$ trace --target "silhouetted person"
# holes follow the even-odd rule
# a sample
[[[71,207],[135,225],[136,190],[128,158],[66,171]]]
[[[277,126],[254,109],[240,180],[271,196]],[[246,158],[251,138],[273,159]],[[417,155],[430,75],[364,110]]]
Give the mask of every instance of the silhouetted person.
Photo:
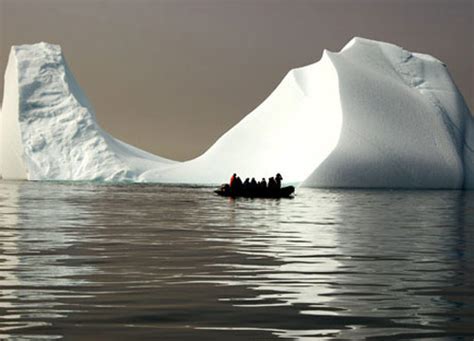
[[[250,189],[250,179],[248,178],[246,178],[243,184],[242,188],[244,192],[248,192]]]
[[[282,188],[281,187],[281,180],[283,180],[283,179],[280,173],[277,173],[277,174],[275,178],[276,184],[278,189]]]
[[[264,191],[267,189],[267,184],[265,178],[261,178],[263,179],[258,183],[258,186],[259,190]]]
[[[257,188],[257,183],[254,177],[253,177],[250,182],[250,187],[253,191],[254,190]]]
[[[240,177],[237,176],[234,182],[234,185],[233,190],[238,193],[242,191],[243,185],[242,181],[241,181]]]
[[[256,195],[257,189],[257,183],[255,179],[256,178],[252,178],[252,179],[248,184],[246,187],[246,191],[249,196],[254,197]]]
[[[274,193],[278,190],[278,186],[274,178],[275,177],[270,177],[268,183],[268,189],[270,193]]]

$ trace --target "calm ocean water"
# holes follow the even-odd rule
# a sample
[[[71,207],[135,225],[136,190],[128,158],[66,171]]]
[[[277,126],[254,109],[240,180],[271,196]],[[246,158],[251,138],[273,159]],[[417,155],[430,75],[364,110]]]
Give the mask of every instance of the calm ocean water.
[[[184,340],[188,339],[227,340],[290,339],[300,340],[376,338],[400,339],[407,338],[472,339],[474,335],[474,192],[448,191],[378,191],[298,189],[294,200],[231,200],[215,196],[209,188],[186,188],[149,185],[110,185],[13,182],[0,182],[0,338],[22,339],[123,340]]]

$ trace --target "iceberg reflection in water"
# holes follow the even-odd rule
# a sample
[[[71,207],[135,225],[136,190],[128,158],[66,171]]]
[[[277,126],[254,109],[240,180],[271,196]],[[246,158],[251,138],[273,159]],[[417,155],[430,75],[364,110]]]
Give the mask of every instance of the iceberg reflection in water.
[[[0,332],[2,336],[38,338],[58,337],[84,339],[96,337],[129,339],[210,338],[242,339],[283,338],[306,340],[317,338],[404,337],[474,336],[474,286],[473,273],[474,193],[455,191],[364,191],[299,189],[294,200],[231,200],[215,196],[209,188],[174,187],[153,185],[113,185],[56,183],[0,182]]]

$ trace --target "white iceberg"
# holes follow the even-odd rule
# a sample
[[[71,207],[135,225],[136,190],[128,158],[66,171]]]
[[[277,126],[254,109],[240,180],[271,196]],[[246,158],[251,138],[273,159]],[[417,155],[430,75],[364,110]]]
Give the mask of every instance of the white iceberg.
[[[177,162],[159,157],[133,147],[110,136],[97,125],[94,112],[68,68],[59,46],[42,43],[13,47],[5,76],[3,109],[0,118],[0,173],[6,179],[55,180],[94,180],[202,184],[217,184],[227,181],[230,174],[237,172],[243,177],[269,177],[280,171],[288,182],[320,187],[450,188],[473,188],[474,161],[473,156],[474,141],[472,116],[444,64],[431,56],[409,52],[394,45],[355,37],[339,53],[325,52],[318,63],[290,71],[270,96],[259,106],[220,138],[202,155],[187,162]]]
[[[159,168],[175,162],[150,154],[126,144],[110,136],[98,126],[93,109],[77,84],[65,61],[59,46],[43,43],[32,45],[25,45],[12,47],[5,75],[4,96],[2,114],[0,118],[0,172],[4,179],[53,180],[137,180],[138,175],[151,168]]]

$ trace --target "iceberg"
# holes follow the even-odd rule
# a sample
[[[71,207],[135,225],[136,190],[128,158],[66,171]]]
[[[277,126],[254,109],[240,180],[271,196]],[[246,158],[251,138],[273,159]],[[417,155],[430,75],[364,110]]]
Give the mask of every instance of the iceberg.
[[[51,180],[93,180],[116,181],[133,181],[137,179],[137,175],[151,168],[157,169],[174,163],[173,161],[158,157],[129,145],[112,137],[99,127],[92,107],[78,85],[69,69],[59,46],[43,43],[12,47],[6,70],[2,114],[0,118],[0,174],[6,179]]]
[[[330,56],[338,72],[340,97],[343,114],[343,125],[338,144],[327,159],[303,182],[307,185],[318,187],[352,187],[405,188],[453,188],[472,187],[473,167],[472,153],[474,145],[471,114],[462,96],[456,87],[445,65],[432,56],[409,52],[395,45],[355,38],[339,53]]]
[[[204,153],[193,160],[178,162],[150,154],[112,137],[97,124],[95,113],[71,73],[59,46],[43,43],[12,47],[5,75],[3,106],[0,116],[0,173],[4,179],[125,181],[191,184],[217,184],[225,182],[234,171],[244,177],[268,177],[280,172],[287,182],[315,187],[388,188],[474,188],[473,119],[463,98],[442,62],[428,55],[410,52],[392,44],[354,37],[340,52],[324,51],[320,60],[313,64],[291,70],[267,99],[222,136]]]

